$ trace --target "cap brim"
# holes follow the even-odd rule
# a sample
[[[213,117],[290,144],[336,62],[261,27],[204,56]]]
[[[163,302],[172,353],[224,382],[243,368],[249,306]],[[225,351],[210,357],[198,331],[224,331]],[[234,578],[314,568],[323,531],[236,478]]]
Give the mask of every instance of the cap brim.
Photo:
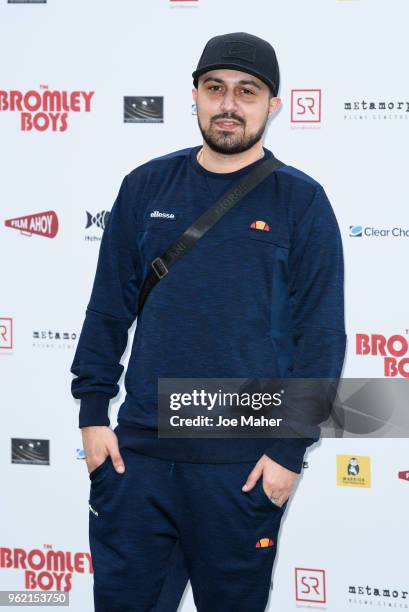
[[[207,72],[219,68],[224,68],[236,70],[250,74],[257,77],[271,89],[275,92],[276,88],[274,82],[266,81],[265,77],[256,71],[239,64],[232,62],[219,62],[194,71],[192,74],[194,80],[198,79],[198,77]]]

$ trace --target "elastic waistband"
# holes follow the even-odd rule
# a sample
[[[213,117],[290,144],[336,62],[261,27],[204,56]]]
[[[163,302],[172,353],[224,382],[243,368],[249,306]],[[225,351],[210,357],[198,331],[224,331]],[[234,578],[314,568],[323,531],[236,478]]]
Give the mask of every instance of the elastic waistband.
[[[118,423],[114,431],[119,439],[119,448],[127,447],[143,454],[172,461],[199,463],[233,463],[257,461],[268,447],[274,445],[274,440],[266,438],[159,438],[157,430],[140,428],[122,423]]]

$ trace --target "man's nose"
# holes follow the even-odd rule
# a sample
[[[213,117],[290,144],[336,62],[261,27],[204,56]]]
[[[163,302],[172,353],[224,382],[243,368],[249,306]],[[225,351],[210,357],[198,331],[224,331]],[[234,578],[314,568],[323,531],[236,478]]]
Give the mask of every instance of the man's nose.
[[[226,91],[225,95],[223,97],[221,104],[221,108],[222,112],[236,112],[237,110],[237,101],[233,91]]]

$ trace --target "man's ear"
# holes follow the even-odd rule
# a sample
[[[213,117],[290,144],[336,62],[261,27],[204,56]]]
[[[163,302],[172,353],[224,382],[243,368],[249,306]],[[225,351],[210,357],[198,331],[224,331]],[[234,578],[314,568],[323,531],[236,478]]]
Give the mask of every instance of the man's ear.
[[[277,97],[272,97],[274,98],[271,98],[269,106],[269,116],[270,116],[280,108],[281,104],[281,98]]]

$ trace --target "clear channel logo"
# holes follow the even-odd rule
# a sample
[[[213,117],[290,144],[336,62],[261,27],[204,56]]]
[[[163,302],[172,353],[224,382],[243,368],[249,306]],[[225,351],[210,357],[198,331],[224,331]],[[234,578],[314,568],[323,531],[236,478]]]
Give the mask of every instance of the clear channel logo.
[[[405,228],[400,226],[396,226],[387,228],[370,226],[356,225],[349,225],[349,237],[366,238],[383,238],[387,237],[392,238],[409,238],[409,228]]]

